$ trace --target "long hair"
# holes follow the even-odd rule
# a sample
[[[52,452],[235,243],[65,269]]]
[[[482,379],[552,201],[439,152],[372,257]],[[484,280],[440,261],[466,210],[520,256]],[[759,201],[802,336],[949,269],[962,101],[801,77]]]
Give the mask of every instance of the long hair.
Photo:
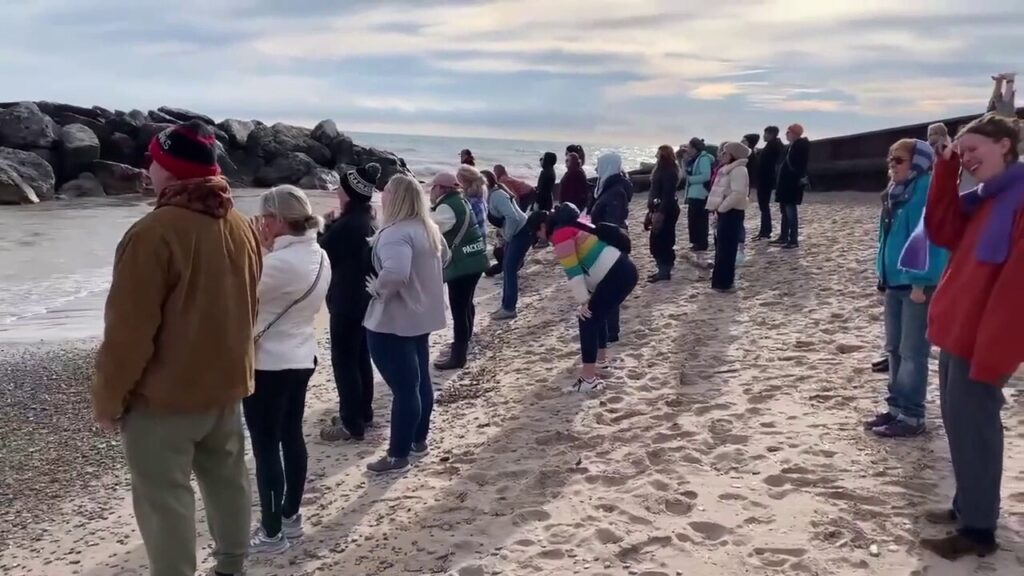
[[[484,176],[475,167],[468,165],[461,165],[456,174],[457,179],[463,187],[464,193],[467,198],[484,198],[487,190],[487,182]]]
[[[662,172],[667,170],[674,174],[677,181],[681,178],[680,166],[677,161],[675,152],[671,146],[667,145],[663,145],[658,148],[656,158],[657,158],[655,167],[652,173],[652,179]]]
[[[408,176],[399,174],[392,177],[384,189],[391,193],[391,200],[383,206],[383,225],[386,226],[403,220],[415,220],[422,223],[432,247],[436,253],[440,254],[444,243],[440,230],[430,216],[426,195],[418,181]]]

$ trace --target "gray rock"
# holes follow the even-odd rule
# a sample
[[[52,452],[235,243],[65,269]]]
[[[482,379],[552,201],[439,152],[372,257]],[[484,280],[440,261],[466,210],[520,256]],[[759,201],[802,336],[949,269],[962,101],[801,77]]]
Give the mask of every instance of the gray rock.
[[[0,147],[0,161],[6,162],[33,191],[38,200],[51,200],[55,193],[55,186],[56,180],[54,172],[50,164],[37,154],[25,151]]]
[[[92,173],[84,172],[77,178],[66,183],[58,189],[58,193],[68,198],[93,197],[105,197],[106,195],[102,184]]]
[[[55,149],[41,148],[31,148],[25,151],[29,152],[40,158],[48,164],[53,171],[58,182],[60,181],[60,173],[61,167],[59,157],[59,151]]]
[[[227,119],[217,124],[217,127],[227,135],[228,139],[227,145],[231,148],[245,148],[248,137],[254,128],[253,122],[234,119]]]
[[[327,119],[320,122],[313,128],[310,137],[321,144],[326,147],[330,147],[335,140],[341,135],[334,120]]]
[[[134,138],[138,135],[139,128],[149,120],[145,120],[140,122],[138,118],[125,114],[121,114],[108,119],[104,122],[104,126],[107,133],[111,135],[119,132]]]
[[[336,164],[356,165],[358,163],[355,154],[355,146],[351,138],[341,134],[337,139],[334,140],[330,146],[333,162]]]
[[[110,132],[105,123],[71,113],[63,112],[55,112],[52,118],[56,125],[61,127],[72,124],[81,124],[91,129],[101,140],[109,135]],[[55,129],[55,135],[59,134],[59,129]]]
[[[231,150],[226,158],[222,156],[218,157],[218,161],[224,177],[228,179],[232,186],[239,187],[250,187],[254,186],[255,177],[263,166],[262,160],[258,157],[249,156],[244,150]]]
[[[229,145],[229,137],[226,132],[215,126],[212,128],[216,141],[223,146],[226,147]]]
[[[311,151],[316,155],[320,155],[315,142],[309,136],[309,130],[279,123],[269,127],[263,125],[257,126],[250,132],[246,142],[246,148],[249,154],[263,158],[265,162],[270,162],[279,156],[289,152],[305,153]]]
[[[154,123],[171,124],[177,125],[182,123],[180,121],[159,111],[155,110],[150,110],[147,114],[150,121]]]
[[[263,166],[256,175],[254,182],[257,186],[274,186],[284,184],[297,184],[306,176],[318,168],[317,164],[305,154],[293,152],[285,152],[277,157],[269,164]]]
[[[134,109],[125,114],[130,118],[139,126],[151,122],[145,113],[136,109]]]
[[[158,112],[177,120],[182,123],[186,123],[195,120],[197,120],[210,126],[214,126],[216,124],[213,119],[208,116],[187,109],[162,106],[157,109]]]
[[[94,111],[100,115],[100,119],[106,120],[115,116],[115,113],[103,107],[97,105],[90,108]]]
[[[61,163],[60,173],[63,180],[70,180],[87,170],[93,161],[100,158],[100,142],[96,135],[86,126],[79,124],[69,124],[61,129],[60,135]]]
[[[147,172],[127,165],[98,160],[92,163],[90,170],[101,184],[107,195],[114,196],[133,194],[153,194],[152,184]]]
[[[94,108],[87,108],[69,104],[41,101],[36,103],[38,107],[44,114],[52,116],[60,114],[72,114],[100,122],[104,119],[100,111]]]
[[[19,148],[51,148],[56,140],[52,122],[34,103],[24,102],[0,111],[0,146]]]
[[[168,129],[173,128],[176,124],[156,123],[149,123],[141,126],[136,141],[136,147],[140,154],[144,155],[154,137],[159,134]]]
[[[0,159],[0,204],[7,205],[36,204],[40,201],[33,190],[20,176],[12,164],[4,160]]]
[[[310,190],[335,190],[340,187],[340,177],[338,173],[332,170],[321,168],[316,168],[310,173],[303,177],[296,185],[300,188]]]
[[[334,164],[331,152],[327,147],[311,138],[306,138],[303,143],[303,147],[301,151],[311,158],[319,165],[325,167],[333,167]]]
[[[137,153],[137,149],[136,140],[126,134],[120,133],[114,133],[111,137],[101,142],[101,150],[100,159],[111,162],[130,165],[138,168],[141,155]]]

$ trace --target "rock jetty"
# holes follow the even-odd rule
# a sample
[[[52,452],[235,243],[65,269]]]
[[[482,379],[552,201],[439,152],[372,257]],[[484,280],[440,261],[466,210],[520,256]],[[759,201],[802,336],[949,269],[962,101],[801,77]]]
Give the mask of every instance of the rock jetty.
[[[206,115],[186,109],[163,106],[155,110],[112,111],[99,106],[88,108],[68,104],[41,101],[0,103],[0,204],[28,204],[57,199],[154,193],[145,170],[149,163],[147,148],[153,136],[175,125],[195,120],[211,125],[218,141],[218,160],[225,176],[237,187],[266,187],[289,183],[306,189],[332,189],[337,187],[344,172],[370,162],[377,162],[382,168],[381,183],[398,173],[411,174],[404,160],[389,152],[357,145],[330,120],[323,120],[312,129],[280,123],[269,125],[257,120],[226,119],[218,122]]]

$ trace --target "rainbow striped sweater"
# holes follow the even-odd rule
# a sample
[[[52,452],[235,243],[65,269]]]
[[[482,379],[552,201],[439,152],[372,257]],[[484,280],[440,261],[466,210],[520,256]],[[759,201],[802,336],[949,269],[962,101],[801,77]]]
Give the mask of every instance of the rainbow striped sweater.
[[[620,257],[620,251],[600,240],[597,236],[571,226],[563,226],[554,231],[551,238],[556,256],[567,274],[572,292],[578,302],[583,303],[589,301],[590,295]]]

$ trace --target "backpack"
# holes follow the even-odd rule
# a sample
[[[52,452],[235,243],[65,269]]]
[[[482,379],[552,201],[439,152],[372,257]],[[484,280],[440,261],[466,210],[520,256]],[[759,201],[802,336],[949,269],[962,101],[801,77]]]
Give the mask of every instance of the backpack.
[[[631,240],[626,231],[616,225],[609,223],[603,223],[593,224],[577,221],[568,224],[577,229],[594,235],[602,242],[617,249],[622,253],[627,255],[631,253]]]

